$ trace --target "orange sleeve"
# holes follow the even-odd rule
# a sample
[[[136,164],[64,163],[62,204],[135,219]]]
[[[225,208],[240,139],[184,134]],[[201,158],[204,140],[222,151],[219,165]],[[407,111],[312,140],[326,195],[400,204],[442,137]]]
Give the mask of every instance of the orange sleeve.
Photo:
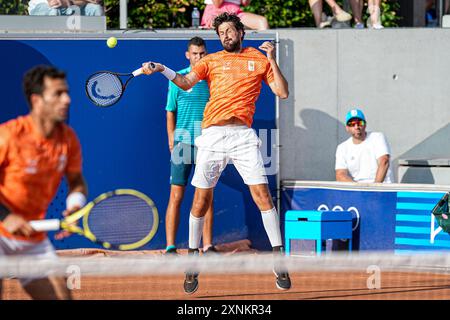
[[[66,170],[66,172],[82,172],[82,156],[81,145],[77,136],[72,128],[68,127],[67,133],[68,133],[69,146],[68,153],[68,160]]]
[[[9,147],[9,141],[10,133],[6,128],[5,126],[1,126],[0,129],[0,165],[1,167],[4,163],[4,162],[6,159]]]
[[[207,59],[206,58],[202,58],[192,69],[192,71],[196,74],[199,79],[200,80],[205,80],[208,74],[208,65],[206,62]]]

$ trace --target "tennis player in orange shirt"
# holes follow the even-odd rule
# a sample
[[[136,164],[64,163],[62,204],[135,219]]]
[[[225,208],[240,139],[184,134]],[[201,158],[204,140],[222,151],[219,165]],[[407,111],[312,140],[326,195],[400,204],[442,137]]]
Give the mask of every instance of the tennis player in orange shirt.
[[[160,72],[183,90],[187,90],[201,80],[207,79],[210,90],[210,99],[205,108],[201,135],[194,141],[198,148],[197,163],[192,183],[196,188],[189,223],[189,254],[197,254],[201,239],[204,217],[213,197],[213,190],[221,174],[231,159],[244,181],[249,187],[253,199],[261,212],[264,227],[275,254],[283,254],[282,239],[280,229],[280,220],[269,190],[262,156],[259,148],[262,142],[251,127],[255,110],[255,103],[260,93],[263,81],[267,83],[274,94],[284,99],[288,97],[288,84],[277,65],[274,45],[270,42],[264,42],[259,48],[267,54],[265,55],[253,47],[243,48],[242,43],[245,34],[244,26],[238,17],[233,14],[223,13],[215,18],[213,26],[220,39],[224,50],[207,56],[198,62],[187,75],[180,75],[164,65],[154,62],[155,67],[151,68],[149,62],[143,64],[144,73],[149,74]],[[280,265],[275,265],[276,284],[279,289],[286,290],[292,286],[287,269]],[[187,294],[194,293],[198,288],[198,273],[191,269],[186,274],[184,289]]]
[[[29,114],[9,121],[0,125],[0,259],[4,256],[23,255],[48,259],[56,259],[57,255],[46,234],[34,231],[29,221],[44,219],[49,205],[56,193],[63,177],[67,179],[69,194],[66,200],[66,215],[86,205],[87,188],[82,172],[82,157],[80,143],[73,129],[64,123],[68,116],[70,99],[65,73],[51,66],[38,66],[26,72],[23,82],[25,94],[30,107]],[[34,299],[70,299],[70,293],[63,279],[44,276],[40,278],[19,279],[23,287]],[[68,234],[60,233],[56,238],[62,238]],[[1,282],[0,278],[0,299],[1,297]]]

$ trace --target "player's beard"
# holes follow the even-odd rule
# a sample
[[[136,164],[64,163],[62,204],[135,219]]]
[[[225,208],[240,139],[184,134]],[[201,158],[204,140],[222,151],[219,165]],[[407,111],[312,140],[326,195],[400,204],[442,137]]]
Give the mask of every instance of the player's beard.
[[[366,136],[366,132],[362,129],[358,131],[355,130],[355,131],[352,135],[354,139],[362,141],[364,141]]]
[[[241,43],[240,43],[239,39],[234,40],[236,41],[225,41],[222,43],[224,50],[226,50],[228,52],[236,52],[240,50]]]
[[[69,107],[67,106],[63,106],[56,108],[53,110],[51,115],[49,115],[49,119],[50,117],[54,123],[62,123],[66,121],[68,117],[69,109]]]

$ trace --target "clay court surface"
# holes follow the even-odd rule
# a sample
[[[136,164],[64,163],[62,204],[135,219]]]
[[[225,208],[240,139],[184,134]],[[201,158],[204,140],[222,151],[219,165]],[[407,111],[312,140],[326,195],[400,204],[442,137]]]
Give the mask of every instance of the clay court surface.
[[[394,273],[382,274],[381,289],[366,289],[367,274],[349,273],[336,273],[324,275],[320,273],[291,274],[293,285],[290,291],[280,291],[275,287],[274,276],[265,274],[257,275],[203,275],[199,276],[200,286],[197,292],[192,295],[184,294],[182,285],[184,276],[150,277],[120,277],[94,278],[88,277],[82,278],[80,290],[72,290],[73,299],[86,300],[94,299],[105,300],[113,299],[124,300],[175,300],[179,299],[220,300],[296,300],[311,299],[315,300],[328,299],[344,300],[348,299],[355,300],[397,300],[420,300],[427,299],[450,300],[450,281],[447,277],[434,275]],[[17,280],[5,280],[3,288],[3,299],[12,300],[30,299],[21,288]]]
[[[427,299],[450,300],[450,280],[446,276],[437,275],[394,273],[382,274],[381,289],[366,289],[367,273],[340,273],[325,274],[315,273],[291,274],[293,285],[290,291],[280,291],[275,287],[274,276],[269,274],[231,275],[203,275],[199,276],[200,286],[197,292],[192,295],[186,295],[183,291],[183,283],[184,275],[161,277],[118,277],[96,278],[88,277],[82,278],[80,289],[71,291],[74,299],[86,300],[95,299],[106,300],[110,299],[121,300],[137,299],[162,300],[192,299],[207,300],[266,300],[301,300],[306,299],[319,300],[324,299],[349,300],[420,300]],[[5,280],[3,288],[3,299],[20,300],[29,298],[21,288],[17,280]]]
[[[120,300],[258,300],[406,300],[450,300],[450,276],[442,274],[403,272],[381,272],[380,289],[367,289],[367,282],[370,274],[363,272],[291,272],[292,288],[287,291],[281,291],[276,288],[274,275],[270,273],[258,274],[201,274],[199,278],[200,285],[198,291],[192,295],[186,295],[183,290],[184,274],[161,276],[144,276],[110,277],[86,276],[81,278],[80,289],[71,290],[73,298],[79,300],[107,300],[111,299]],[[3,293],[2,298],[8,300],[20,300],[29,298],[16,279],[3,280]],[[77,255],[91,256],[120,254],[88,249],[86,250],[67,251],[59,252],[63,256]],[[247,241],[229,245],[225,245],[220,248],[225,255],[240,251],[250,251]],[[142,251],[137,254],[150,254]],[[151,254],[159,254],[162,252],[151,252]]]

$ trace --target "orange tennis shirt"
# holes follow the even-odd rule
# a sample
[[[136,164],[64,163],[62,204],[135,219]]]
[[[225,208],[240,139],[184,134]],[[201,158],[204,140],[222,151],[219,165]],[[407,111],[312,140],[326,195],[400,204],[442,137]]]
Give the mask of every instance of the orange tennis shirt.
[[[72,128],[65,124],[58,125],[50,138],[46,138],[39,133],[30,115],[16,118],[0,125],[0,201],[6,205],[12,212],[22,215],[27,221],[43,219],[49,206],[57,191],[63,176],[68,172],[82,172],[82,162],[81,147],[78,139]],[[41,241],[46,238],[46,233],[34,233],[30,238],[26,238],[9,234],[0,223],[0,235],[21,240]]]
[[[273,71],[269,62],[266,56],[256,49],[251,47],[243,49],[240,53],[230,53],[224,50],[216,53],[210,54],[200,60],[192,69],[200,80],[206,79],[208,83],[210,91],[210,99],[205,108],[203,117],[202,128],[206,128],[228,119],[235,117],[241,120],[249,127],[251,127],[255,110],[255,104],[259,96],[263,81],[269,84],[274,81]]]

